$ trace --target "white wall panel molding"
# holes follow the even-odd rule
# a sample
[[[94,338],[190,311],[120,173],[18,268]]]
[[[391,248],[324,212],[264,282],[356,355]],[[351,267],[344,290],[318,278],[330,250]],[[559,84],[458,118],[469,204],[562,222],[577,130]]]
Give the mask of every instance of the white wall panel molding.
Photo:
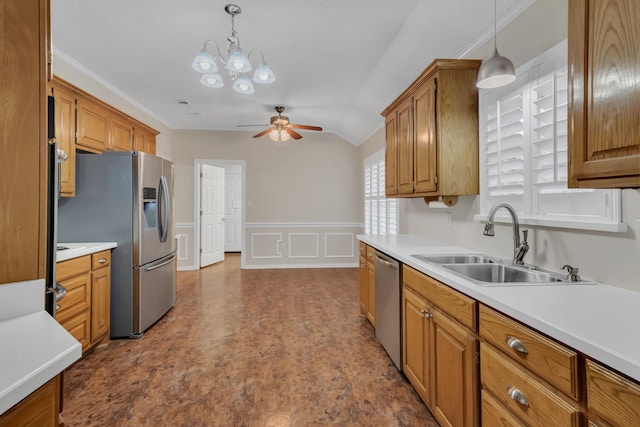
[[[353,258],[355,255],[355,233],[325,233],[324,238],[324,258]]]
[[[282,259],[281,245],[283,240],[283,233],[258,233],[249,233],[251,237],[251,254],[249,254],[249,258],[254,259]]]
[[[363,232],[364,227],[363,223],[246,223],[245,238],[247,250],[245,263],[241,266],[246,269],[269,268],[324,268],[357,267],[358,263],[357,243],[355,236]]]
[[[301,258],[319,258],[319,244],[320,238],[319,233],[297,233],[288,233],[288,256],[290,259]]]
[[[196,270],[197,268],[195,264],[194,255],[192,248],[193,244],[193,238],[195,227],[194,223],[176,223],[175,227],[176,229],[177,247],[176,247],[178,267],[176,268],[180,271]]]

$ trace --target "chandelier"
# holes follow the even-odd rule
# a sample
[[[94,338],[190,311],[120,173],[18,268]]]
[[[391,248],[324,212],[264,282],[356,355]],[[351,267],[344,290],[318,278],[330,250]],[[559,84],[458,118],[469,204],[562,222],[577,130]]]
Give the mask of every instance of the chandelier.
[[[257,50],[252,50],[246,55],[241,48],[239,39],[235,30],[234,18],[241,13],[241,8],[234,4],[226,4],[225,11],[231,16],[232,30],[231,35],[227,37],[229,45],[226,59],[222,56],[219,45],[211,40],[205,41],[202,49],[192,62],[192,68],[203,75],[199,82],[207,87],[218,88],[224,86],[224,82],[217,66],[216,59],[224,66],[233,82],[233,89],[242,94],[254,94],[254,87],[247,75],[252,69],[249,57],[254,53],[260,55],[260,63],[256,68],[253,74],[253,81],[259,84],[268,84],[275,81],[275,75],[267,64],[261,51]],[[206,50],[209,43],[215,46],[217,53],[214,57]]]

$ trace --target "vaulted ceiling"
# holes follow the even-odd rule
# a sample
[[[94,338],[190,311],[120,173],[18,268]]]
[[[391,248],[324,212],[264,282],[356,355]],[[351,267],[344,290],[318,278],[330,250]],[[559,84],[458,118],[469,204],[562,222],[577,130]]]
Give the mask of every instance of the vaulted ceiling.
[[[191,63],[206,39],[216,41],[226,55],[227,39],[231,32],[231,19],[224,9],[226,2],[210,0],[52,0],[52,36],[54,51],[122,94],[172,129],[236,130],[243,124],[268,124],[275,105],[284,105],[291,122],[321,126],[358,146],[384,123],[380,114],[423,70],[433,59],[464,56],[493,36],[493,1],[484,0],[236,0],[243,12],[235,18],[236,31],[245,52],[255,49],[262,50],[277,79],[272,85],[255,85],[255,94],[243,95],[232,90],[230,80],[224,75],[225,87],[217,89],[204,87],[199,82],[200,75],[191,69]],[[498,28],[530,5],[533,0],[498,0]],[[177,100],[188,100],[188,105],[179,104]],[[258,58],[251,57],[254,68]]]

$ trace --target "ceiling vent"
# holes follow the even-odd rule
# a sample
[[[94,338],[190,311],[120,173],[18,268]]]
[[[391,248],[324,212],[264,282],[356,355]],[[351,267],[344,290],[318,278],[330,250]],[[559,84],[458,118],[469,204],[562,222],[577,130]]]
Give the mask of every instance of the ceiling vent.
[[[184,99],[180,99],[176,100],[177,103],[181,105],[190,105],[189,101],[188,101]]]

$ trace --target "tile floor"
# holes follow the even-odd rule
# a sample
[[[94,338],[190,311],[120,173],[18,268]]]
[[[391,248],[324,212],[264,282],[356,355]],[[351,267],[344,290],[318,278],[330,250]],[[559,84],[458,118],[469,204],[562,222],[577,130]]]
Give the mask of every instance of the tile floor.
[[[105,347],[97,349],[65,372],[64,407],[63,418],[67,426],[311,426],[317,425],[360,426],[437,426],[431,415],[407,381],[396,369],[378,342],[368,321],[358,312],[358,269],[239,270],[239,256],[231,255],[222,263],[194,272],[178,272],[177,305],[139,340],[113,340]]]

